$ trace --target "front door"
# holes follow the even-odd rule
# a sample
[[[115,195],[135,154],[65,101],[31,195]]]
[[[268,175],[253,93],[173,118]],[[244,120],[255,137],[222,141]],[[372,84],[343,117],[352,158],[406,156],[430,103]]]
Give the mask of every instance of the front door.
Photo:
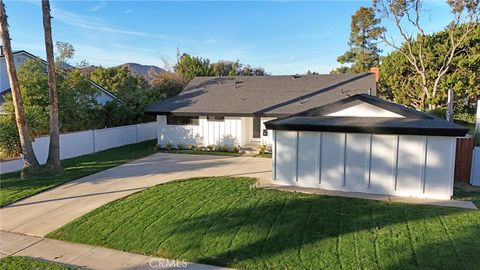
[[[256,139],[260,139],[261,137],[261,118],[259,117],[253,117],[253,138]]]

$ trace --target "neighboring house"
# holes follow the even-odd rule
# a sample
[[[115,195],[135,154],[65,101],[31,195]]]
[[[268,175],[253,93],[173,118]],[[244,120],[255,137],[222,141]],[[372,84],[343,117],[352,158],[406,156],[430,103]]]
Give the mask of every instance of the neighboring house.
[[[3,98],[5,94],[10,93],[10,86],[6,67],[6,63],[4,55],[2,50],[0,50],[0,104],[4,103],[3,102]],[[96,99],[99,104],[103,105],[109,101],[116,100],[122,102],[120,99],[101,86],[94,82],[90,81],[92,85],[97,91]],[[46,65],[46,61],[26,51],[22,50],[20,51],[16,51],[13,53],[14,59],[15,68],[18,70],[24,62],[30,59],[39,59]],[[64,69],[73,68],[70,66],[65,66]]]
[[[456,144],[456,137],[464,137],[469,130],[461,126],[409,108],[368,95],[360,94],[330,104],[305,111],[288,117],[267,122],[266,127],[273,131],[273,179],[275,184],[355,192],[441,199],[450,199],[453,193]]]
[[[223,77],[195,77],[179,95],[149,106],[146,112],[157,115],[158,131],[158,144],[163,145],[170,143],[174,144],[215,145],[244,145],[271,144],[273,140],[272,133],[265,127],[264,122],[280,117],[284,117],[323,105],[329,104],[356,94],[365,93],[376,95],[376,84],[375,75],[370,73],[360,74],[304,75],[284,76],[245,76]]]

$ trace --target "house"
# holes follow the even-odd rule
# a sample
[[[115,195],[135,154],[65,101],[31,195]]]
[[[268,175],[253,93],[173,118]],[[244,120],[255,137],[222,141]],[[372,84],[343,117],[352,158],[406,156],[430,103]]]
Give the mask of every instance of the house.
[[[273,169],[272,176],[274,184],[354,192],[438,199],[450,199],[453,193],[456,141],[456,137],[464,137],[469,130],[461,126],[412,109],[365,94],[357,94],[344,99],[295,114],[291,116],[266,122],[265,127],[273,132]]]
[[[0,104],[4,103],[3,102],[3,98],[5,94],[10,93],[10,86],[6,66],[6,62],[5,57],[2,50],[0,48]],[[97,90],[96,100],[99,104],[103,105],[108,102],[115,100],[119,102],[123,102],[119,98],[101,86],[94,82],[90,81],[92,86]],[[46,65],[47,65],[46,61],[26,51],[22,50],[13,52],[15,68],[18,70],[22,64],[26,61],[30,59],[39,59]],[[72,67],[68,65],[63,68],[68,69]]]
[[[288,116],[323,105],[329,104],[356,94],[364,93],[376,95],[376,84],[375,75],[371,73],[359,74],[302,75],[286,76],[244,76],[222,77],[195,77],[179,95],[149,106],[145,112],[157,115],[158,131],[158,144],[163,145],[170,143],[174,144],[215,145],[253,145],[264,144],[271,145],[273,141],[272,133],[266,128],[264,123],[275,118]]]

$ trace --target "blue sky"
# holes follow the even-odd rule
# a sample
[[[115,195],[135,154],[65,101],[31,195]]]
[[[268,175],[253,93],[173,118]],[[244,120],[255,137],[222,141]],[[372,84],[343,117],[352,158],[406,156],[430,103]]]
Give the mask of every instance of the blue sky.
[[[94,65],[112,66],[128,62],[157,65],[163,67],[165,58],[170,65],[174,64],[177,47],[182,52],[211,59],[238,60],[251,65],[264,67],[270,74],[287,74],[304,73],[308,70],[326,73],[338,66],[335,58],[348,49],[348,40],[350,28],[350,17],[359,6],[370,6],[371,1],[366,1],[264,2],[194,2],[174,1],[168,2],[152,1],[52,1],[53,40],[72,43],[76,50],[75,58],[71,61],[73,65],[83,59]],[[45,56],[40,1],[12,1],[6,0],[13,49],[18,50],[23,49],[41,57]],[[428,32],[441,30],[450,20],[449,11],[446,1],[427,1],[424,6],[426,12],[425,27]],[[391,36],[396,37],[395,32],[391,31]],[[392,26],[387,24],[388,29],[393,30]]]

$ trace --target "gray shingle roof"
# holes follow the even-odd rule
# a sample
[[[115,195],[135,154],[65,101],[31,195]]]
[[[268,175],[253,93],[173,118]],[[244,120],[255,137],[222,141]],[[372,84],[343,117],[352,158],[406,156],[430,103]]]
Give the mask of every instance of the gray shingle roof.
[[[154,104],[148,107],[146,112],[156,114],[197,115],[241,115],[286,116],[334,102],[349,96],[361,93],[369,93],[376,94],[375,75],[368,73],[362,74],[343,74],[288,76],[246,76],[224,77],[195,77],[179,95]]]

